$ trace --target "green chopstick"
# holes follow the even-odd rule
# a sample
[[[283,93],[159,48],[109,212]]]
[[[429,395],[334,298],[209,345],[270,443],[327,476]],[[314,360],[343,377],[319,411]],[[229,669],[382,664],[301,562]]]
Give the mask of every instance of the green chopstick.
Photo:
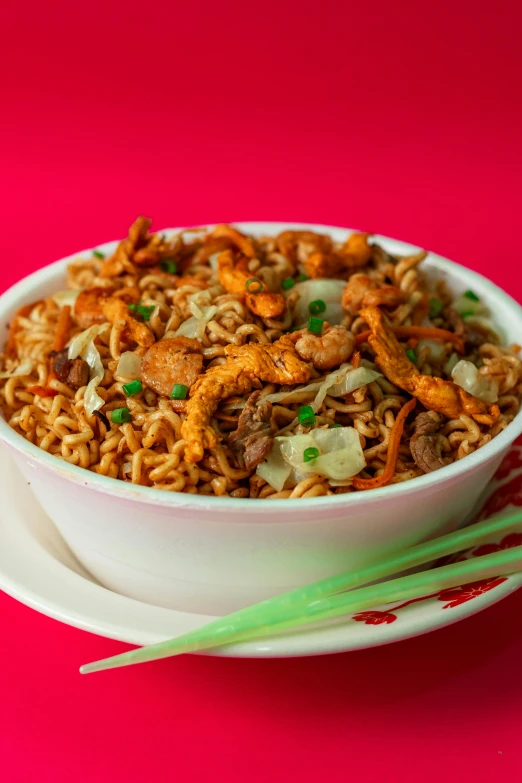
[[[81,667],[80,672],[85,673],[148,661],[225,644],[258,636],[324,618],[317,618],[312,607],[319,607],[326,598],[342,591],[386,577],[478,544],[490,537],[513,528],[522,523],[522,512],[505,515],[500,515],[426,543],[418,545],[358,571],[343,573],[291,591],[216,620],[201,628],[177,638]],[[433,587],[428,592],[441,588],[436,586],[436,579],[454,566],[440,568],[387,582],[337,597],[341,601],[361,600],[361,592],[385,589],[384,593],[371,593],[370,603],[357,604],[355,610],[377,605],[378,601],[389,603],[403,598],[390,597],[386,591],[404,579],[421,580],[410,583],[415,592],[407,597],[419,597],[427,593],[417,592],[425,575],[429,575]],[[487,564],[483,557],[476,560],[465,561],[478,571]],[[447,586],[462,584],[462,577],[466,572],[466,563],[453,564],[463,567],[462,576],[460,570],[456,581],[451,581]],[[354,611],[349,607],[339,613]]]

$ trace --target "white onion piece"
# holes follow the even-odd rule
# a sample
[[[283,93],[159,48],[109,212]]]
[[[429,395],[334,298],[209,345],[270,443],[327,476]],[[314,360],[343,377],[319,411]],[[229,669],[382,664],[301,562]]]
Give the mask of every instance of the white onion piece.
[[[207,323],[214,317],[217,311],[217,306],[206,306],[200,307],[193,300],[189,304],[189,310],[193,313],[192,317],[182,323],[175,333],[175,336],[183,336],[192,338],[202,340],[204,335]]]
[[[299,324],[307,322],[310,316],[309,305],[312,301],[321,300],[325,302],[326,306],[325,312],[321,313],[320,317],[332,324],[340,324],[344,315],[341,304],[341,298],[346,282],[341,280],[323,279],[312,279],[297,284],[289,291],[299,293],[299,298],[295,306],[294,317],[294,323]]]
[[[67,305],[71,306],[73,308],[80,293],[80,290],[64,290],[53,293],[51,297],[54,301],[59,307],[63,307]]]
[[[452,306],[459,314],[468,313],[468,314],[472,313],[475,315],[484,315],[488,313],[488,309],[480,300],[478,301],[469,298],[464,295],[462,295],[452,302]]]
[[[132,351],[126,351],[121,356],[116,371],[116,375],[131,380],[141,379],[141,368],[142,358],[138,356]]]
[[[441,360],[444,356],[445,352],[444,342],[440,340],[423,339],[418,342],[416,350],[419,352],[424,348],[428,347],[430,354],[430,358],[435,361]]]
[[[490,403],[495,403],[498,399],[498,384],[494,381],[490,381],[485,377],[480,375],[477,368],[472,362],[465,360],[460,360],[455,366],[452,371],[452,377],[455,383],[473,396]]]
[[[321,454],[314,460],[301,464],[301,470],[311,473],[315,473],[337,481],[347,479],[356,475],[367,465],[361,446],[359,435],[353,427],[342,427],[324,430],[320,429],[312,430],[312,436]]]
[[[277,491],[281,491],[290,475],[292,469],[291,465],[286,462],[282,454],[279,441],[283,440],[283,438],[276,438],[271,451],[266,460],[259,464],[256,470],[256,474],[262,478]]]
[[[0,372],[0,379],[4,379],[23,376],[30,375],[33,369],[33,361],[30,359],[25,359],[17,368],[11,371],[6,371]]]
[[[256,472],[278,491],[282,489],[287,481],[292,478],[295,483],[308,474],[317,474],[336,481],[345,481],[357,474],[365,467],[366,463],[357,431],[351,427],[315,429],[308,434],[276,437],[273,448],[267,460],[259,465]],[[308,462],[304,462],[304,451],[308,448],[317,448],[320,456]]]
[[[291,402],[292,396],[303,392],[319,392],[311,404],[314,411],[318,410],[327,394],[334,396],[340,396],[351,392],[371,382],[382,375],[378,372],[364,367],[355,368],[350,364],[343,364],[340,368],[327,375],[322,382],[318,381],[289,391],[276,393],[267,395],[260,400],[258,404],[265,401],[275,403],[284,401]]]
[[[95,376],[89,383],[85,391],[84,398],[84,407],[88,416],[90,416],[97,410],[101,409],[105,402],[97,393],[97,389],[99,385],[103,380],[103,376]]]
[[[77,335],[73,340],[68,349],[68,359],[71,360],[78,358],[89,344],[92,341],[97,337],[100,331],[101,327],[100,325],[94,325]]]

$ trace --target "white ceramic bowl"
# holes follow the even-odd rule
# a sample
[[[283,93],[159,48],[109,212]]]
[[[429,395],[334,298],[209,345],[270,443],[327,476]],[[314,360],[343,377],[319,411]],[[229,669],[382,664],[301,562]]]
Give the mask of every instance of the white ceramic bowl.
[[[371,559],[456,528],[473,508],[510,445],[522,431],[522,411],[508,427],[482,449],[454,464],[411,481],[367,492],[302,500],[252,500],[186,495],[133,486],[74,467],[38,449],[10,428],[0,416],[0,439],[6,443],[30,487],[80,561],[102,584],[115,591],[150,604],[192,612],[218,615],[339,571],[363,565]],[[430,253],[423,267],[433,274],[446,279],[456,295],[471,287],[489,307],[509,341],[520,342],[522,333],[522,307],[487,279],[452,262]],[[23,305],[64,287],[65,267],[74,259],[91,256],[90,250],[57,262],[22,280],[0,298],[0,339],[4,340],[6,327],[15,312]],[[237,227],[252,235],[273,234],[287,228],[311,229],[328,233],[340,241],[347,237],[349,230],[318,225],[266,223],[241,223]],[[382,237],[376,239],[392,253],[413,253],[419,248]],[[101,246],[102,251],[112,252],[117,242]]]

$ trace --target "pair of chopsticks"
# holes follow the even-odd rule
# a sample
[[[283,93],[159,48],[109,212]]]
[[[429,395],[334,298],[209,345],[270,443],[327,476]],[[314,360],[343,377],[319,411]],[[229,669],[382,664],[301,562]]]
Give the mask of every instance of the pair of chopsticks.
[[[80,670],[83,674],[135,664],[202,650],[259,637],[378,606],[421,597],[446,589],[482,579],[510,574],[522,569],[522,545],[509,549],[374,584],[370,583],[475,546],[496,535],[508,532],[522,524],[522,512],[518,511],[510,514],[502,514],[439,538],[407,549],[357,571],[348,571],[290,591],[215,620],[201,628],[173,639],[82,666]]]

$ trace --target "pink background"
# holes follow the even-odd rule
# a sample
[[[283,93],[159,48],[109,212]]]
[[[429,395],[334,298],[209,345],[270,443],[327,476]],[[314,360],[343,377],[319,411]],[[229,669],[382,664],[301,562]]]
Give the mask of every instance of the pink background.
[[[517,228],[520,224],[521,116],[520,4],[515,2],[354,2],[269,0],[265,2],[139,2],[39,3],[30,0],[3,8],[0,192],[3,220],[0,288],[63,255],[122,235],[138,212],[153,216],[157,227],[223,220],[297,220],[353,226],[402,238],[435,250],[483,272],[522,300]],[[83,679],[77,673],[78,664],[122,651],[125,646],[66,627],[0,595],[0,739],[1,777],[6,783],[152,780],[155,775],[173,781],[317,781],[353,779],[384,782],[509,780],[520,777],[521,629],[522,592],[480,615],[434,634],[383,648],[320,659],[244,661],[189,657]]]

